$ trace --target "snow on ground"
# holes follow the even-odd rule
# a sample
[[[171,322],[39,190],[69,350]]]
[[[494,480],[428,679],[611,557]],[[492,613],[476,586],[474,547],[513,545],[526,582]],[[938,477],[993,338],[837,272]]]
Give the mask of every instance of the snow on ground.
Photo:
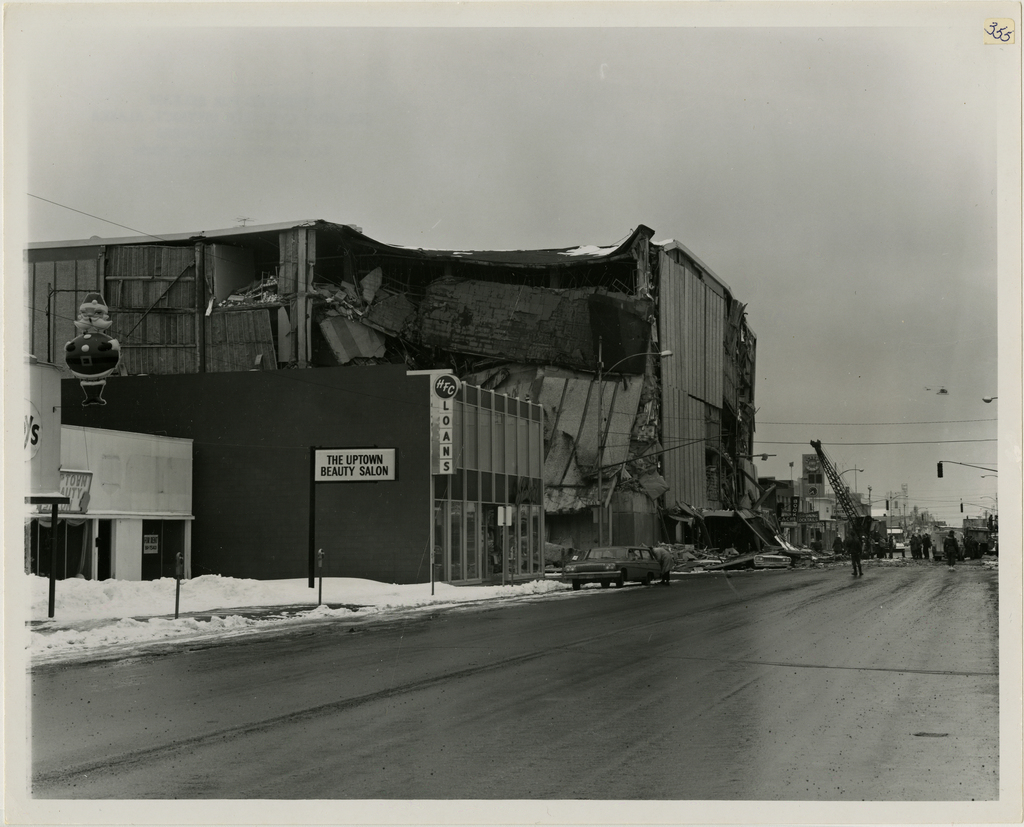
[[[269,631],[292,625],[339,618],[364,619],[390,612],[412,611],[485,601],[515,599],[569,590],[569,585],[550,579],[505,586],[456,587],[445,583],[428,584],[396,585],[355,578],[323,578],[323,605],[317,606],[319,582],[311,589],[306,578],[266,581],[215,576],[203,576],[181,582],[178,619],[174,618],[176,580],[169,578],[152,581],[134,581],[69,579],[56,582],[54,618],[48,618],[48,578],[23,574],[25,591],[31,595],[29,657],[36,663],[127,653],[149,644],[196,641]]]

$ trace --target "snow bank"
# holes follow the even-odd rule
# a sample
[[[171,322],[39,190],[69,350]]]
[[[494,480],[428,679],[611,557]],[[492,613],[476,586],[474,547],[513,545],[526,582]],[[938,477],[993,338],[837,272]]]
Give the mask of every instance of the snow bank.
[[[323,578],[323,604],[317,607],[319,582],[310,590],[307,578],[266,581],[215,576],[203,576],[181,582],[179,618],[174,618],[175,580],[168,578],[152,581],[92,581],[81,579],[60,580],[56,585],[54,618],[48,619],[48,578],[22,574],[22,587],[30,594],[31,656],[36,662],[92,655],[106,651],[129,652],[134,648],[165,641],[186,641],[264,631],[285,625],[333,618],[367,616],[382,612],[526,597],[568,590],[568,585],[556,580],[537,580],[515,585],[458,587],[443,583],[435,584],[432,596],[430,584],[399,585],[354,578]]]

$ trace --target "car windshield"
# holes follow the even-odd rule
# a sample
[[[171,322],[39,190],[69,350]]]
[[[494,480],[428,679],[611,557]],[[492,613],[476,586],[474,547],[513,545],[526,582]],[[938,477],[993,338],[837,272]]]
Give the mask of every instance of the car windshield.
[[[622,557],[622,552],[620,549],[610,548],[593,548],[588,554],[588,559],[595,560],[603,560],[618,559]]]

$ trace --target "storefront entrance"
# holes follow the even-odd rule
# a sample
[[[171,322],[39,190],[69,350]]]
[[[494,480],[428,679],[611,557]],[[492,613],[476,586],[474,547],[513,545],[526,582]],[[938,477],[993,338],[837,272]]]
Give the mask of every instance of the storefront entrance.
[[[185,524],[179,520],[143,520],[142,539],[142,563],[141,580],[155,580],[164,577],[174,577],[178,552],[184,554]]]

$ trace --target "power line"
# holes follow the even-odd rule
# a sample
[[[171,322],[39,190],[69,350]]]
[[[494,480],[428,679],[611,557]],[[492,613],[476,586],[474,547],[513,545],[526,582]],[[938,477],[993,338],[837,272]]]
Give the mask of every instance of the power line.
[[[879,442],[834,442],[830,445],[837,446],[860,446],[883,445],[900,445],[933,444],[965,443],[976,442],[994,442],[999,441],[995,438],[987,438],[983,439],[941,440],[907,441]],[[755,440],[755,444],[760,445],[807,445],[808,443],[804,441],[787,442],[775,441]]]
[[[927,421],[877,422],[799,422],[757,421],[756,425],[778,425],[801,426],[817,425],[824,426],[863,426],[867,427],[874,426],[940,424],[953,424],[983,422],[998,422],[998,417],[983,419],[949,420]]]
[[[156,235],[142,231],[132,227],[118,223],[84,211],[30,193],[26,193],[28,196],[54,205],[95,219],[115,226],[123,228],[147,237],[163,241],[167,240]]]

